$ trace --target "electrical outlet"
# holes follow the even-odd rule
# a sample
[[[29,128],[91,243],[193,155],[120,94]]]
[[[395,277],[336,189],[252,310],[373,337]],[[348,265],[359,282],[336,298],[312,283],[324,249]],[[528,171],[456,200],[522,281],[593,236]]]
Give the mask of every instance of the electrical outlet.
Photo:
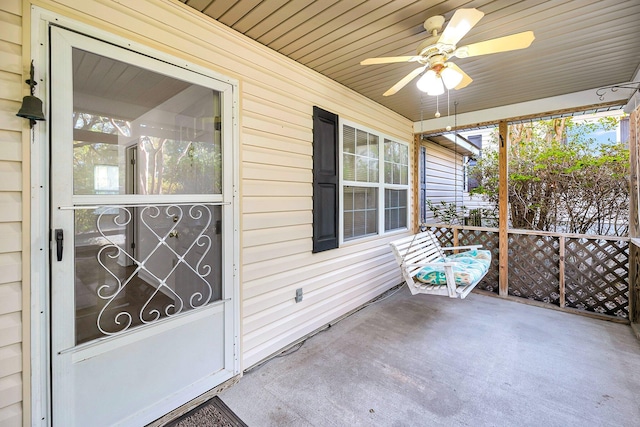
[[[296,291],[296,294],[295,299],[296,303],[298,303],[302,301],[303,297],[303,292],[302,288],[298,288]]]

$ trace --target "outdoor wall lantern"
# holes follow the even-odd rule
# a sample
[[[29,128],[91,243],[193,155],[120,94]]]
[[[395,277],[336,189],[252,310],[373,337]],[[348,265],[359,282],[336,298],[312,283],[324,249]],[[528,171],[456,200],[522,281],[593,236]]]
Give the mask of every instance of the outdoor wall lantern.
[[[25,81],[30,87],[30,91],[31,95],[23,97],[22,105],[19,111],[16,115],[30,120],[30,129],[35,125],[36,121],[46,120],[43,111],[43,101],[34,96],[35,86],[37,83],[34,78],[34,71],[33,60],[30,67],[30,78]]]

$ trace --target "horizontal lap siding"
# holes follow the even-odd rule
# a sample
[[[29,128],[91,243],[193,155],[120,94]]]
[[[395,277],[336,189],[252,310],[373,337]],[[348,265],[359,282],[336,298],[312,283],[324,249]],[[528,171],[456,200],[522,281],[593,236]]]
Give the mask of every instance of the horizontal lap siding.
[[[472,196],[465,192],[464,205],[469,209],[476,209],[480,208],[489,209],[493,206],[491,204],[485,201],[481,195],[474,195]]]
[[[99,0],[59,0],[56,10],[78,16],[98,27],[105,28],[127,38],[167,52],[238,80],[240,92],[239,136],[240,140],[241,279],[244,366],[248,367],[316,329],[354,309],[400,281],[399,271],[388,248],[389,238],[371,240],[318,254],[312,254],[312,112],[315,105],[367,127],[374,128],[402,141],[412,141],[412,122],[316,73],[179,4],[149,0],[114,2]],[[303,287],[304,299],[297,305],[294,301],[295,289]]]
[[[25,119],[17,118],[16,114],[20,107],[23,94],[21,46],[22,42],[21,0],[2,0],[0,4],[0,426],[22,426],[23,365],[22,342],[22,254],[22,129]]]
[[[435,143],[429,142],[425,144],[427,159],[426,166],[427,170],[426,181],[426,188],[427,198],[437,204],[441,201],[449,203],[454,203],[463,204],[462,192],[464,188],[463,171],[461,165],[461,154],[457,154],[458,158],[458,167],[457,171],[454,169],[456,164],[455,159],[456,153]],[[456,187],[458,194],[457,200],[455,196]],[[457,186],[454,185],[457,177]],[[430,218],[432,213],[427,212]]]
[[[304,116],[285,108],[285,113],[281,115],[282,99],[270,100],[269,96],[259,95],[246,104],[253,110],[242,112],[251,116],[252,121],[244,120],[242,161],[243,229],[242,243],[243,333],[244,365],[249,366],[360,305],[400,281],[396,265],[385,243],[377,241],[312,255],[312,121],[309,113],[313,104],[313,97],[308,98],[306,105],[300,105],[301,96],[296,98],[295,103],[308,112]],[[297,288],[303,288],[303,302],[296,303],[294,298]],[[247,130],[247,123],[258,126]],[[280,122],[281,129],[273,127]]]
[[[427,198],[438,204],[441,200],[450,203],[457,203],[458,206],[464,206],[468,209],[487,208],[491,205],[484,201],[480,195],[471,196],[469,193],[464,191],[464,175],[462,167],[462,155],[458,152],[457,187],[454,186],[456,175],[454,168],[454,160],[456,152],[434,143],[426,143],[427,151]],[[458,198],[454,197],[455,191],[456,187],[458,192]],[[428,212],[428,218],[431,218],[431,212]]]

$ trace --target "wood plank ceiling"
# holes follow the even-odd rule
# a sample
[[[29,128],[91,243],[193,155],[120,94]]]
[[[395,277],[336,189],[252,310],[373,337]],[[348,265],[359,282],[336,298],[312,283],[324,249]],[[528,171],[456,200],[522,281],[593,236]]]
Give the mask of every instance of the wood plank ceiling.
[[[360,61],[369,57],[414,55],[418,44],[428,36],[422,25],[426,18],[443,14],[447,23],[457,8],[477,8],[486,14],[460,42],[459,46],[529,30],[535,31],[535,40],[528,49],[463,59],[456,58],[454,62],[475,80],[468,87],[450,93],[451,106],[457,100],[457,112],[462,113],[587,90],[631,81],[636,74],[640,63],[640,0],[525,0],[519,1],[493,0],[180,0],[188,5],[249,37],[386,106],[413,121],[434,117],[436,99],[418,91],[414,80],[393,96],[383,97],[382,93],[415,68],[416,63],[407,63],[361,66]],[[440,110],[446,105],[446,94],[440,97]]]

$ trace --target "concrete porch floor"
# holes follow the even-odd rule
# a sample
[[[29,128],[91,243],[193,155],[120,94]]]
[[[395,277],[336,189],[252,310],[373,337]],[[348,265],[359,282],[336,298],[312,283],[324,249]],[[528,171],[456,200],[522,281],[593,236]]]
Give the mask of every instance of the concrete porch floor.
[[[308,340],[298,351],[271,361],[246,373],[240,381],[219,396],[249,426],[572,426],[640,426],[640,344],[629,326],[517,303],[474,293],[464,300],[424,295],[414,296],[404,287],[395,294],[354,314]]]

